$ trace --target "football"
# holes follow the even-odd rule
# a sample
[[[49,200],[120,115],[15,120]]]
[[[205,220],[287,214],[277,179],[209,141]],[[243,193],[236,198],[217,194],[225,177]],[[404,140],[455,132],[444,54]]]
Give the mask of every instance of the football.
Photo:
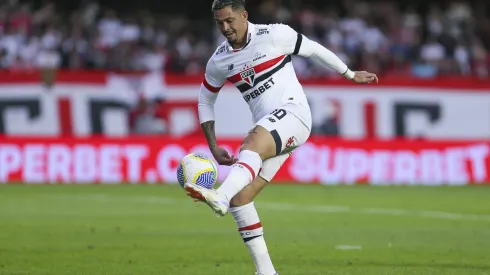
[[[186,182],[193,183],[202,187],[210,189],[216,184],[218,176],[217,168],[213,160],[210,159],[206,154],[198,153],[191,153],[182,158],[178,166],[177,171],[177,177],[179,184],[183,187]]]

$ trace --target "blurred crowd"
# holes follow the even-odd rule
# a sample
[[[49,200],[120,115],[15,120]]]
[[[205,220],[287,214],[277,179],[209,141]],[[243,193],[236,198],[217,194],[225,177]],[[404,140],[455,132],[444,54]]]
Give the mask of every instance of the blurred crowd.
[[[341,5],[320,7],[300,5],[293,6],[282,4],[280,0],[265,0],[253,8],[249,19],[255,23],[286,23],[336,53],[343,61],[356,70],[364,69],[381,74],[397,74],[427,77],[444,74],[475,75],[486,78],[490,60],[490,23],[486,12],[488,8],[486,1],[476,1],[474,7],[463,0],[446,1],[444,7],[428,2],[423,8],[410,6],[409,2],[389,1],[372,1],[344,0]],[[14,70],[27,70],[41,67],[50,68],[74,68],[157,71],[164,70],[172,72],[195,74],[202,73],[209,56],[224,39],[215,26],[209,10],[203,11],[205,19],[194,19],[178,13],[164,16],[143,9],[129,13],[118,12],[117,7],[103,7],[96,2],[85,1],[77,10],[60,11],[56,5],[48,1],[37,7],[28,2],[18,3],[12,0],[0,5],[0,68]],[[324,68],[313,60],[294,58],[295,70],[303,77],[316,77],[333,74],[332,70]]]

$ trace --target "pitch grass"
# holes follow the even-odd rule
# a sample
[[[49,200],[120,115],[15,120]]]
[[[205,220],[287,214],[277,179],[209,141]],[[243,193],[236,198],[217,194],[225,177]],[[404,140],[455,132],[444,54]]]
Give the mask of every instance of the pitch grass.
[[[205,205],[198,206],[186,197],[180,186],[0,186],[0,274],[106,274],[231,275],[254,275],[255,269],[231,216],[216,218]],[[280,275],[381,275],[385,274],[414,275],[420,274],[441,275],[477,275],[490,274],[490,187],[440,187],[292,186],[268,186],[256,201],[264,228],[270,252]]]

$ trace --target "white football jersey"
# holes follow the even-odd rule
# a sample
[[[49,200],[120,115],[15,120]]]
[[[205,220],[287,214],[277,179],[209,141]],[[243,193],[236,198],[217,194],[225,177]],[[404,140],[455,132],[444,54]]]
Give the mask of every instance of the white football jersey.
[[[248,22],[248,39],[246,45],[238,50],[234,50],[227,41],[221,44],[209,60],[207,65],[203,85],[210,93],[217,93],[227,80],[236,86],[249,106],[255,123],[263,117],[276,109],[286,105],[293,105],[298,106],[303,110],[294,114],[310,129],[311,115],[307,99],[295,73],[291,60],[291,55],[298,54],[302,42],[305,38],[290,27],[282,24],[256,25]]]

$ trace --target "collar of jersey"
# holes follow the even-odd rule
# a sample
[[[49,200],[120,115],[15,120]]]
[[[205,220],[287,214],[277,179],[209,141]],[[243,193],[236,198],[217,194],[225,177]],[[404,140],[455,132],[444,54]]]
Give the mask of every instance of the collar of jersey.
[[[248,32],[247,37],[247,41],[244,46],[239,49],[233,49],[233,47],[226,41],[228,51],[231,52],[237,52],[242,50],[248,46],[248,45],[251,41],[254,35],[255,25],[250,22],[248,22],[248,26],[247,30]]]

